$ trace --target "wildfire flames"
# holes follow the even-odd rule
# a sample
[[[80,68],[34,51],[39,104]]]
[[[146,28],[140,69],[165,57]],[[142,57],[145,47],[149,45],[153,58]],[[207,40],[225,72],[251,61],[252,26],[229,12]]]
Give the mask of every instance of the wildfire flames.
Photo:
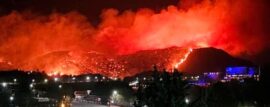
[[[0,17],[0,69],[5,70],[16,69],[27,70],[44,71],[49,74],[66,74],[77,75],[83,73],[99,73],[110,76],[124,76],[133,75],[141,71],[154,65],[166,68],[176,67],[177,68],[187,59],[192,50],[191,48],[185,53],[186,48],[190,47],[194,49],[202,47],[213,47],[225,50],[233,55],[250,55],[255,54],[270,46],[269,41],[269,32],[267,23],[269,23],[267,6],[264,0],[181,0],[177,6],[172,5],[158,12],[144,8],[137,11],[132,11],[128,10],[121,12],[115,9],[105,9],[101,14],[101,21],[98,26],[94,26],[89,22],[85,16],[75,11],[64,14],[55,12],[48,15],[39,15],[29,12],[14,12]],[[159,49],[166,49],[173,46],[182,47],[184,48],[176,51],[173,49],[162,54],[158,53]],[[143,51],[147,53],[139,53]]]
[[[49,75],[60,75],[64,74],[60,71],[65,71],[65,74],[76,75],[76,74],[87,73],[91,72],[92,73],[101,73],[101,74],[113,77],[120,77],[131,76],[143,71],[152,69],[154,65],[160,68],[169,69],[173,69],[172,66],[176,64],[180,66],[179,59],[185,60],[189,52],[190,54],[190,49],[186,49],[177,47],[172,47],[165,49],[149,50],[141,51],[126,55],[111,55],[94,52],[81,53],[73,52],[54,52],[43,56],[31,61],[31,65],[33,63],[36,65],[35,68],[45,68],[45,72],[46,70]],[[58,60],[49,60],[51,59],[55,59],[56,56]],[[30,66],[31,68],[34,66]]]
[[[179,67],[183,62],[184,64],[184,62],[188,57],[193,50],[191,47],[188,52],[184,55],[184,57],[180,59],[180,61],[175,64],[174,67],[175,68],[179,68]]]

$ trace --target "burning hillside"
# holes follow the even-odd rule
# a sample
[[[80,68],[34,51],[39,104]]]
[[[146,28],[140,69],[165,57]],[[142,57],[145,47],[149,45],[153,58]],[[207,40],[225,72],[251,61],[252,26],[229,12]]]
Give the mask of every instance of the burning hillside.
[[[22,64],[20,69],[24,70],[45,71],[49,75],[77,75],[86,73],[99,74],[105,75],[111,77],[123,77],[132,76],[140,73],[145,71],[149,71],[153,69],[153,66],[155,66],[161,71],[164,69],[171,71],[176,68],[183,72],[187,74],[201,74],[199,73],[214,71],[223,72],[226,66],[246,66],[253,65],[252,63],[244,60],[235,58],[231,56],[225,52],[221,50],[213,48],[205,48],[195,49],[187,48],[171,47],[164,49],[148,50],[136,52],[132,54],[124,55],[112,55],[99,53],[94,51],[90,52],[72,52],[64,51],[52,52],[35,58],[28,62],[32,63],[26,63]],[[16,69],[16,67],[11,64],[5,63],[7,62],[2,62],[1,69],[8,69],[12,68]]]
[[[46,71],[46,73],[50,75],[61,74],[75,75],[83,73],[98,73],[109,76],[116,77],[121,77],[130,76],[142,72],[146,70],[151,70],[154,65],[155,65],[159,68],[169,69],[173,69],[174,65],[179,65],[178,62],[179,61],[186,57],[186,53],[189,53],[189,50],[175,47],[164,49],[152,50],[140,51],[132,54],[124,55],[118,55],[112,56],[108,54],[103,54],[95,52],[72,52],[62,51],[49,53],[31,60],[30,63],[26,63],[22,64],[20,69],[29,70],[35,70],[37,71],[42,70]]]
[[[253,55],[270,46],[269,43],[269,22],[267,6],[267,0],[181,0],[179,4],[171,5],[159,11],[143,8],[134,11],[130,10],[120,11],[116,9],[103,9],[100,18],[99,25],[92,24],[84,15],[79,12],[73,11],[62,13],[55,11],[50,14],[39,14],[27,11],[26,12],[16,11],[0,16],[0,61],[2,70],[12,69],[33,70],[44,71],[49,74],[55,74],[59,73],[66,74],[80,74],[86,72],[99,73],[111,76],[121,76],[132,75],[140,71],[148,69],[155,64],[168,69],[181,65],[192,51],[188,49],[190,47],[194,49],[206,47],[212,47],[224,50],[232,55]],[[173,46],[182,47],[187,47],[187,49],[180,49],[168,48]]]

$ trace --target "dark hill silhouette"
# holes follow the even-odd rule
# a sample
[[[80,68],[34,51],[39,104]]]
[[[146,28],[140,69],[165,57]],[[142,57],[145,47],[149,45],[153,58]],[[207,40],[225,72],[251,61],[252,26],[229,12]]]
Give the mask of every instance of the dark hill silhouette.
[[[243,59],[233,57],[224,51],[219,49],[213,48],[202,48],[198,49],[194,49],[194,50],[189,56],[185,62],[180,66],[180,70],[181,70],[188,74],[197,74],[205,72],[224,72],[226,67],[229,66],[253,66],[255,65],[251,62]]]

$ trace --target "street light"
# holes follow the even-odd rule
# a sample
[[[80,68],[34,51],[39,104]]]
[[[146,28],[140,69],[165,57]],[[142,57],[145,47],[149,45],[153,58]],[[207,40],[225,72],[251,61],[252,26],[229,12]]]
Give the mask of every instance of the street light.
[[[44,83],[47,83],[48,81],[48,79],[44,79]]]
[[[31,89],[32,87],[33,89],[33,84],[32,83],[29,85]]]
[[[55,83],[56,82],[60,79],[56,77],[54,79]]]
[[[3,82],[2,85],[3,87],[7,87],[7,83],[5,82]]]
[[[60,88],[62,88],[62,85],[57,86]]]
[[[87,94],[90,95],[91,91],[92,90],[87,90]]]
[[[90,79],[89,75],[88,77],[87,75],[86,80],[89,81]]]
[[[15,79],[13,79],[14,82],[18,82],[17,81],[16,77]]]
[[[99,80],[97,76],[95,76],[95,81],[98,82]]]
[[[113,95],[117,95],[118,93],[115,89],[113,92]]]
[[[111,101],[112,105],[114,102],[115,104],[118,103],[119,99],[119,95],[117,90],[114,90],[112,93],[111,97]]]
[[[9,99],[11,100],[9,101],[11,101],[15,100],[14,99],[13,95],[12,97],[11,95]]]
[[[188,104],[190,103],[188,102],[190,102],[188,98],[185,98],[185,103]]]
[[[35,79],[32,79],[33,84],[35,81]]]
[[[61,106],[61,107],[65,107],[65,105],[62,101]]]

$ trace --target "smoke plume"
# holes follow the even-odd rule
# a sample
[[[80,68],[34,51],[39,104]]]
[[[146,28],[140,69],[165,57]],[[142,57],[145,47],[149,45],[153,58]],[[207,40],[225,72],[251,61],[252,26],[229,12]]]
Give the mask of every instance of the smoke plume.
[[[0,62],[5,63],[13,69],[36,70],[53,70],[57,64],[51,62],[58,62],[67,61],[75,63],[82,59],[80,55],[85,52],[90,52],[94,51],[99,53],[113,55],[124,55],[133,53],[142,50],[162,49],[174,46],[195,48],[206,47],[213,47],[222,49],[233,55],[250,55],[255,54],[270,46],[269,41],[269,32],[268,27],[269,23],[267,7],[267,3],[263,0],[181,0],[178,5],[172,5],[157,12],[150,9],[144,8],[134,11],[128,10],[121,12],[115,9],[104,9],[100,16],[101,20],[99,26],[94,26],[89,22],[85,16],[75,11],[63,14],[55,12],[48,15],[40,15],[30,12],[18,12],[14,11],[9,14],[0,17]],[[46,63],[41,64],[33,60],[44,60],[40,57],[58,51],[67,52],[73,59],[55,57],[46,59]],[[71,66],[60,70],[65,74],[78,74],[81,68]],[[67,69],[74,69],[77,71],[67,72],[63,72]]]

